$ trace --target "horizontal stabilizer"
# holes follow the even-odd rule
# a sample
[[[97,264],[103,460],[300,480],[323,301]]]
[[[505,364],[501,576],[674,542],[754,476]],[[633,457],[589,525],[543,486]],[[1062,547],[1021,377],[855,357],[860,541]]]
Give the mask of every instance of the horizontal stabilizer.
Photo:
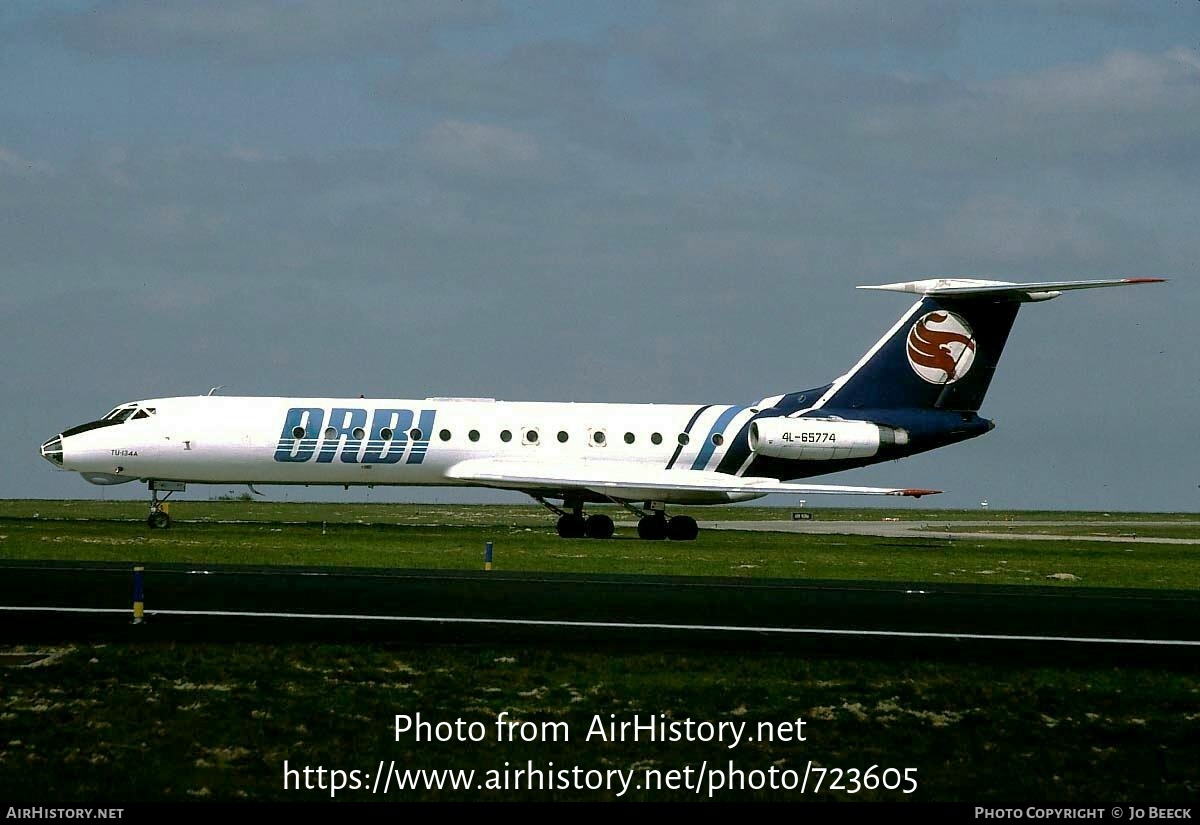
[[[961,297],[982,296],[1030,301],[1046,300],[1058,296],[1062,291],[1163,282],[1167,279],[1159,278],[1137,278],[1021,283],[974,279],[945,278],[856,287],[860,289],[892,291],[915,294],[930,297]]]
[[[942,491],[916,488],[885,488],[781,482],[772,478],[735,476],[716,472],[693,470],[669,470],[638,466],[616,461],[579,461],[552,464],[498,459],[474,459],[461,462],[446,472],[449,478],[503,488],[523,490],[542,488],[552,489],[579,488],[616,498],[641,499],[650,491],[774,494],[817,494],[919,496],[935,494]]]

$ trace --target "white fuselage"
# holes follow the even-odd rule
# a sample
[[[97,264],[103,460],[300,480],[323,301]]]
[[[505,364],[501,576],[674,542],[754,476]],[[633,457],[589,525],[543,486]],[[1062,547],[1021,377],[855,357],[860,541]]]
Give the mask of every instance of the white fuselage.
[[[510,402],[481,399],[371,399],[195,396],[144,400],[136,404],[153,414],[67,436],[63,439],[63,467],[114,483],[125,477],[205,483],[387,485],[463,485],[446,471],[463,461],[479,458],[510,459],[527,463],[612,462],[649,467],[710,470],[716,467],[757,408],[729,405],[690,405]]]
[[[710,504],[750,500],[774,493],[814,493],[919,497],[939,491],[917,487],[868,487],[808,483],[807,478],[899,458],[983,435],[994,425],[977,414],[1020,306],[1073,290],[1158,282],[1162,279],[1138,278],[1059,282],[1013,283],[972,279],[931,279],[877,287],[921,296],[846,373],[818,388],[764,398],[754,406],[521,402],[458,398],[376,399],[197,396],[153,399],[121,405],[99,420],[69,428],[40,445],[43,458],[98,485],[145,479],[151,491],[150,527],[170,524],[156,493],[178,491],[185,483],[343,485],[483,486],[527,492],[559,514],[558,531],[563,538],[611,538],[614,524],[605,513],[583,514],[584,504],[614,502],[641,513],[637,532],[642,539],[695,539],[698,525],[690,516],[665,517],[664,503]],[[561,499],[564,510],[549,504],[546,499]]]

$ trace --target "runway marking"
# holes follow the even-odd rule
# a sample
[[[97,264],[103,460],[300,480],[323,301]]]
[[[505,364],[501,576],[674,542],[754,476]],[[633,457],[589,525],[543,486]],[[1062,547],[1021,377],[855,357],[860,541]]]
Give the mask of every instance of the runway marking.
[[[1200,640],[1173,640],[963,633],[818,628],[796,628],[620,622],[413,616],[193,610],[147,610],[143,615],[222,617],[374,621],[420,623],[449,623],[565,627],[600,629],[608,628],[654,630],[763,633],[802,635],[816,635],[958,639],[1002,641],[1032,641],[1161,646],[1177,646],[1200,647]],[[133,614],[126,608],[35,607],[0,606],[0,611],[17,612],[44,612]]]

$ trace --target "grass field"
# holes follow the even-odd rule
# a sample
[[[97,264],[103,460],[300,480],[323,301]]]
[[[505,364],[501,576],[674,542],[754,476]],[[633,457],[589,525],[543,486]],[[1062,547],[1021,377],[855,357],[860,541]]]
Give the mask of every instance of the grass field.
[[[916,791],[852,790],[715,789],[713,799],[906,799],[981,803],[1194,804],[1200,789],[1200,682],[1195,674],[1106,667],[1056,668],[923,662],[880,662],[721,653],[587,651],[479,646],[443,649],[417,646],[133,645],[65,648],[48,665],[6,669],[3,695],[0,798],[61,804],[173,799],[330,799],[331,789],[284,789],[284,765],[375,773],[380,760],[404,770],[475,770],[477,784],[486,783],[487,770],[502,771],[510,789],[391,790],[389,799],[695,799],[694,790],[645,787],[647,771],[734,765],[740,771],[804,771],[809,761],[829,769],[914,769]],[[747,724],[755,742],[609,741],[587,736],[595,721],[632,721],[635,717]],[[539,768],[634,771],[643,788],[514,789],[512,770],[532,764]],[[418,742],[413,734],[395,736],[395,715],[419,715],[427,722],[480,722],[481,741]],[[504,711],[507,719],[535,725],[536,741],[500,742],[495,722]],[[758,741],[758,723],[793,723],[801,718],[807,725],[786,732],[806,741]],[[346,787],[337,799],[371,799],[370,791]]]
[[[432,646],[417,637],[394,645],[80,644],[41,649],[23,648],[20,627],[6,626],[0,716],[0,799],[46,805],[126,803],[138,800],[266,799],[607,800],[877,799],[1103,806],[1122,804],[1189,805],[1200,795],[1200,668],[1115,666],[1102,660],[1066,665],[858,659],[833,649],[818,657],[729,651],[545,648],[490,645]],[[1038,584],[1071,587],[1196,588],[1200,583],[1196,546],[1054,541],[907,539],[705,531],[696,543],[559,540],[549,514],[536,507],[175,502],[173,529],[150,531],[139,502],[0,502],[0,558],[305,564],[480,569],[484,542],[492,540],[499,569]],[[303,788],[303,773],[285,788],[285,762],[291,770],[322,767],[371,786],[379,765],[400,770],[474,770],[470,790],[390,789],[385,797],[360,789]],[[748,736],[766,722],[776,741],[607,741],[587,735],[595,722],[631,722],[639,720],[744,724]],[[395,715],[420,715],[426,722],[479,722],[480,741],[421,742],[395,734]],[[880,518],[978,520],[979,512],[814,511],[818,519]],[[916,790],[854,789],[854,773],[872,768],[894,782],[909,768]],[[738,507],[704,511],[703,518],[790,518],[790,511]],[[499,741],[496,720],[502,713],[538,732],[533,741]],[[1112,514],[1118,520],[1200,525],[1196,514]],[[1096,521],[1104,514],[992,514],[1017,521]],[[807,791],[770,786],[772,772],[779,785],[810,773]],[[554,787],[528,790],[530,766]],[[795,727],[803,718],[805,741],[778,741]],[[761,789],[728,790],[740,770],[745,784],[766,783]],[[1057,572],[1071,572],[1079,581],[1047,581]]]
[[[0,558],[267,565],[341,565],[397,568],[480,569],[486,543],[493,542],[495,568],[516,571],[625,573],[935,582],[939,581],[1179,589],[1200,587],[1200,545],[1165,545],[1042,540],[948,539],[935,531],[899,538],[706,530],[692,543],[638,541],[633,527],[619,528],[615,540],[562,540],[555,534],[553,515],[539,506],[306,504],[259,502],[180,502],[174,505],[175,527],[152,531],[144,524],[145,506],[136,502],[0,501]],[[1010,520],[1033,533],[1039,521],[1079,521],[1079,533],[1093,532],[1098,514],[991,514],[993,518]],[[1139,535],[1151,532],[1150,522],[1174,521],[1176,531],[1200,536],[1200,516],[1193,514],[1120,514],[1121,521],[1143,522]],[[791,510],[731,507],[704,511],[705,520],[737,518],[791,520]],[[948,519],[963,511],[874,511],[871,518]],[[863,511],[811,510],[822,521],[865,519]],[[614,520],[633,518],[617,508],[609,509]],[[1067,573],[1074,579],[1046,578]]]
[[[516,523],[526,526],[553,526],[553,515],[537,504],[428,504],[283,502],[257,499],[207,500],[182,499],[171,501],[179,519],[194,521],[246,520],[252,521],[406,523],[463,526],[472,523]],[[1093,511],[1016,511],[969,509],[924,509],[908,506],[892,508],[871,507],[843,508],[806,506],[802,509],[828,521],[876,521],[887,516],[912,521],[1009,521],[1030,522],[1093,521],[1136,522],[1177,521],[1200,528],[1200,513]],[[82,518],[144,520],[147,511],[145,501],[62,500],[33,500],[0,500],[0,517]],[[718,521],[788,520],[795,508],[740,505],[700,507],[687,509],[697,520]],[[600,511],[631,515],[619,508],[600,507]]]

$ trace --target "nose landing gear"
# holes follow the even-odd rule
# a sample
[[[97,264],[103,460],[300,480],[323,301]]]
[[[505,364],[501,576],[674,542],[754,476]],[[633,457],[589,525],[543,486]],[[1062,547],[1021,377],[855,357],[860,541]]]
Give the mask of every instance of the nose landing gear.
[[[152,529],[166,529],[170,527],[172,522],[168,510],[167,500],[173,492],[186,490],[186,485],[181,482],[158,481],[151,479],[148,485],[151,494],[151,498],[147,520],[148,527]],[[166,493],[160,498],[158,494],[161,491]]]
[[[147,519],[148,526],[152,529],[165,529],[170,527],[171,521],[169,514],[161,503],[152,503],[150,512]]]

